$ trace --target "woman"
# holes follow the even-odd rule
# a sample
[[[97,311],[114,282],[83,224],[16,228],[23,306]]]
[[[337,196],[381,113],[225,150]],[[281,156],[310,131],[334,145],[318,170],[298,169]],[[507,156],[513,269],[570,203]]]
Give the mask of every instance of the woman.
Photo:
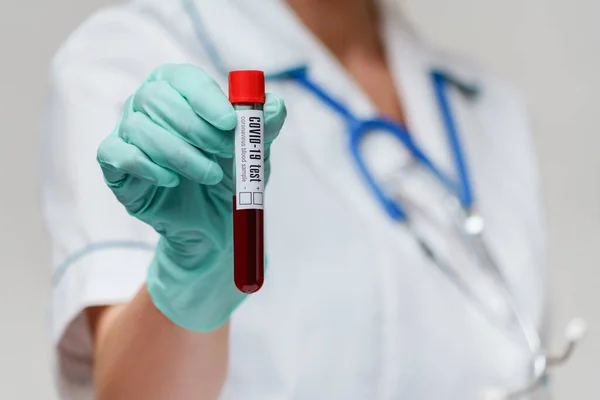
[[[544,302],[544,241],[537,173],[523,101],[511,87],[482,70],[438,51],[413,36],[394,5],[371,0],[178,1],[167,1],[139,1],[100,12],[84,23],[67,41],[54,59],[46,118],[45,213],[54,248],[53,319],[63,397],[67,399],[442,399],[478,399],[485,390],[518,390],[531,380],[531,355],[511,320],[510,306],[496,280],[481,272],[464,242],[452,233],[455,212],[449,210],[447,193],[392,135],[373,135],[360,146],[369,171],[409,211],[411,226],[392,219],[365,183],[348,148],[348,122],[293,79],[273,79],[267,86],[265,141],[272,145],[266,209],[267,274],[265,285],[258,293],[245,297],[234,288],[231,273],[231,162],[235,114],[221,88],[227,84],[222,69],[261,69],[272,75],[306,66],[308,77],[362,119],[380,116],[405,124],[417,145],[454,180],[460,181],[432,76],[444,77],[478,212],[485,220],[484,239],[510,285],[511,298],[536,329],[542,325]],[[456,283],[442,266],[446,263],[469,279]]]

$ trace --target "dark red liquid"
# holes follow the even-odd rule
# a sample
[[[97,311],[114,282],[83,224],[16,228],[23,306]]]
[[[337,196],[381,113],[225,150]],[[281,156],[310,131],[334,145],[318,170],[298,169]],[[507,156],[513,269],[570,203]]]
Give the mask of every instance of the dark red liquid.
[[[236,210],[236,196],[233,196],[234,250],[234,278],[235,284],[239,290],[245,293],[253,293],[257,291],[262,287],[264,280],[264,222],[263,218],[264,210],[254,209]]]

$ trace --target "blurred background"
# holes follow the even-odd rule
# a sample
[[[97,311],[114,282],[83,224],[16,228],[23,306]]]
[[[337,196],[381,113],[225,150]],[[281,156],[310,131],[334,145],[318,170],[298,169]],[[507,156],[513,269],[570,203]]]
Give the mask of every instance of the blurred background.
[[[600,360],[600,292],[597,288],[600,281],[598,262],[600,254],[600,163],[600,135],[596,136],[600,109],[600,28],[597,22],[600,11],[600,2],[593,0],[453,0],[397,0],[403,3],[408,17],[423,36],[439,45],[466,55],[518,84],[527,95],[533,119],[547,207],[554,316],[552,323],[556,333],[574,315],[587,317],[590,327],[587,339],[566,369],[557,374],[552,387],[557,400],[597,399],[598,364]],[[39,120],[49,61],[59,45],[80,22],[95,9],[116,2],[109,0],[5,0],[0,3],[0,69],[3,89],[0,95],[0,123],[3,130],[0,151],[0,218],[5,226],[0,231],[0,399],[56,400],[51,378],[48,319],[50,267],[39,207],[37,165]],[[559,346],[562,337],[555,335],[554,342]]]

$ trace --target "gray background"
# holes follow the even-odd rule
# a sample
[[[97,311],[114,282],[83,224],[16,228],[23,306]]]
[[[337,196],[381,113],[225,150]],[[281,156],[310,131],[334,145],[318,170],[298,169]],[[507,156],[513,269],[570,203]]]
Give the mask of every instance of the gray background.
[[[550,259],[554,297],[554,328],[559,329],[573,315],[587,316],[591,330],[586,341],[569,366],[555,377],[554,384],[556,399],[573,400],[597,398],[600,355],[600,338],[597,333],[600,322],[600,292],[596,289],[600,275],[596,261],[600,250],[600,181],[597,177],[600,161],[596,154],[600,144],[600,136],[594,134],[600,112],[600,28],[596,21],[600,13],[600,2],[593,0],[399,0],[404,2],[407,14],[422,33],[439,44],[467,55],[518,83],[528,97],[535,126],[549,221]],[[0,218],[4,226],[0,233],[0,399],[54,400],[48,342],[49,271],[47,248],[40,220],[37,175],[38,128],[48,63],[57,46],[79,22],[95,8],[114,2],[110,0],[29,0],[5,0],[0,2],[0,69],[2,80],[0,96],[0,186]]]

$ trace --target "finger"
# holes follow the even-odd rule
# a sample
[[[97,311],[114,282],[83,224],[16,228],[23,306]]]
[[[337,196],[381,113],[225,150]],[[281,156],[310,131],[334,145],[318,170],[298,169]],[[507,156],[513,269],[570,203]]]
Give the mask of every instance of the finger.
[[[232,157],[234,150],[234,136],[231,131],[221,131],[196,114],[185,98],[166,81],[146,82],[135,94],[132,101],[132,110],[141,112],[161,127],[179,136],[184,140],[194,146],[199,148],[205,152],[223,157]]]
[[[217,163],[203,152],[172,133],[154,123],[148,116],[139,112],[133,112],[124,120],[118,135],[126,142],[135,146],[145,153],[154,163],[177,173],[191,180],[202,184],[211,185],[219,183],[223,176],[223,171]]]
[[[130,175],[148,182],[148,184],[165,187],[176,187],[179,183],[179,175],[154,163],[138,148],[130,144],[125,143],[122,139],[115,134],[112,134],[100,144],[97,154],[97,160],[102,168],[105,179],[108,185],[113,189],[121,186]]]
[[[285,121],[287,114],[287,110],[285,104],[282,99],[270,93],[267,93],[264,107],[265,121],[265,144],[268,146],[276,139]]]
[[[168,65],[158,68],[151,76],[149,81],[165,80],[186,99],[196,113],[218,129],[226,131],[233,130],[237,122],[237,117],[234,109],[227,97],[223,92],[217,82],[213,79],[201,69],[195,66],[188,64],[180,65]]]

